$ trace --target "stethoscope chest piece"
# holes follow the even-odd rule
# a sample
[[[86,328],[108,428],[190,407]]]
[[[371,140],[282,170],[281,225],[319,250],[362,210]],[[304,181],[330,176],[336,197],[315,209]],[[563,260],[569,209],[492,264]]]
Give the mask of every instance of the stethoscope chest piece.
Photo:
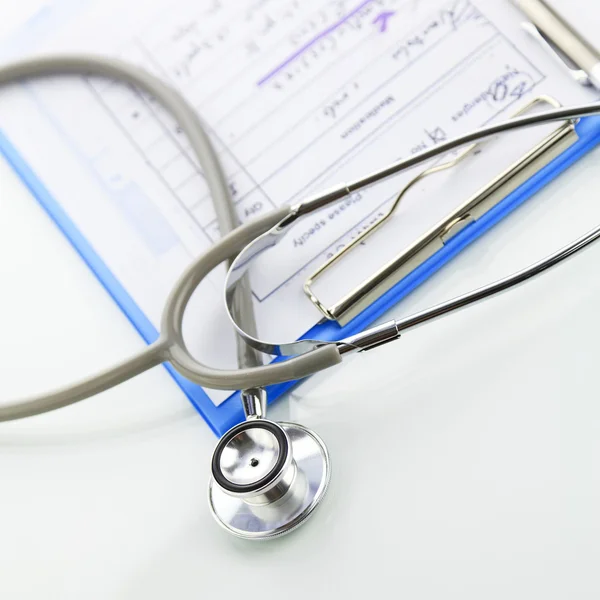
[[[314,433],[301,425],[288,423],[278,423],[260,418],[246,421],[232,428],[222,437],[214,451],[212,461],[212,475],[209,485],[209,506],[217,522],[236,536],[249,539],[267,539],[288,533],[303,523],[313,512],[325,495],[330,480],[330,458],[323,441]]]

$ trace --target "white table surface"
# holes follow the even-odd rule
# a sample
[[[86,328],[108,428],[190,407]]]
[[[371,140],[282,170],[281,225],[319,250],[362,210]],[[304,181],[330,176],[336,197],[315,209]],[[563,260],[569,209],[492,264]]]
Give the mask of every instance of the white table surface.
[[[259,598],[391,597],[416,599],[599,598],[600,470],[600,347],[600,248],[599,244],[533,284],[408,334],[396,343],[349,360],[347,364],[298,387],[270,413],[274,418],[300,421],[316,430],[328,443],[333,459],[333,478],[328,498],[312,520],[294,534],[269,543],[247,543],[226,535],[213,521],[205,504],[209,457],[216,440],[162,367],[72,408],[25,421],[0,425],[0,599]],[[8,166],[0,160],[0,401],[64,383],[139,349],[142,343],[122,314]],[[530,262],[600,222],[600,154],[598,150],[458,258],[451,267],[415,293],[402,307],[401,314],[436,302]],[[5,31],[34,8],[35,0],[2,4],[0,22]]]

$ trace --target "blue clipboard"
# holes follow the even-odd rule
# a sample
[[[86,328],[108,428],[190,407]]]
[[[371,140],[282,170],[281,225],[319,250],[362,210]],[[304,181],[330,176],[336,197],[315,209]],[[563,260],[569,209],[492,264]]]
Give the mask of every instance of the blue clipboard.
[[[587,117],[579,121],[575,127],[579,140],[529,179],[483,216],[460,231],[441,249],[403,279],[343,328],[332,322],[319,324],[309,330],[303,337],[333,341],[359,332],[397,303],[419,285],[429,278],[461,251],[561,173],[600,142],[600,117]],[[32,193],[97,277],[147,343],[151,343],[158,338],[158,332],[87,241],[55,199],[6,136],[0,130],[0,151],[18,174]],[[234,393],[217,408],[200,386],[187,380],[177,373],[170,365],[166,364],[167,369],[215,433],[220,436],[231,427],[244,419],[239,392]],[[298,382],[289,382],[268,387],[268,396],[270,403]]]

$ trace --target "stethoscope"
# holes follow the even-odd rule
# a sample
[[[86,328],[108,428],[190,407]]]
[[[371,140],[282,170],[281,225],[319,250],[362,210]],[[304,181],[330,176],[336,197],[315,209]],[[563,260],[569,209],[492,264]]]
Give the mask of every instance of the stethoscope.
[[[24,78],[63,74],[92,75],[117,79],[146,92],[171,112],[188,138],[203,170],[216,208],[223,237],[189,266],[173,287],[163,310],[159,339],[138,354],[94,376],[49,393],[0,406],[0,421],[19,419],[65,407],[110,388],[166,361],[183,376],[204,387],[231,390],[240,389],[246,420],[230,429],[218,442],[212,456],[208,503],[217,522],[234,535],[250,539],[267,539],[290,532],[305,521],[325,497],[331,474],[330,458],[326,446],[317,434],[299,424],[274,422],[266,418],[266,385],[301,379],[340,363],[348,353],[365,351],[395,340],[408,330],[519,285],[578,252],[600,237],[600,226],[542,260],[503,279],[400,320],[392,320],[336,342],[303,339],[291,342],[263,341],[253,332],[247,276],[249,267],[266,252],[275,247],[298,221],[347,195],[454,149],[515,129],[600,114],[600,104],[590,104],[519,117],[463,135],[389,165],[354,182],[341,185],[293,206],[284,206],[236,228],[235,213],[222,167],[198,116],[177,91],[137,67],[115,60],[94,56],[52,56],[18,62],[0,68],[0,84]],[[183,337],[183,317],[190,298],[203,279],[222,262],[230,262],[225,284],[225,305],[232,325],[246,345],[239,358],[241,369],[221,370],[205,365],[190,354]],[[262,365],[257,353],[286,357],[283,361]]]

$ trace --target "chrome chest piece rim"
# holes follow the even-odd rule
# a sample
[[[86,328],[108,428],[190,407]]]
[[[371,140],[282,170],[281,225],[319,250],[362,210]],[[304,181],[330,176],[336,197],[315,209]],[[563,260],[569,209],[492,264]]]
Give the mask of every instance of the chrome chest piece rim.
[[[268,539],[289,533],[307,520],[326,494],[331,471],[329,454],[322,440],[312,431],[298,424],[278,423],[261,418],[244,422],[232,428],[222,437],[214,451],[212,461],[212,475],[209,485],[209,506],[217,522],[229,532],[239,537],[249,539]]]

